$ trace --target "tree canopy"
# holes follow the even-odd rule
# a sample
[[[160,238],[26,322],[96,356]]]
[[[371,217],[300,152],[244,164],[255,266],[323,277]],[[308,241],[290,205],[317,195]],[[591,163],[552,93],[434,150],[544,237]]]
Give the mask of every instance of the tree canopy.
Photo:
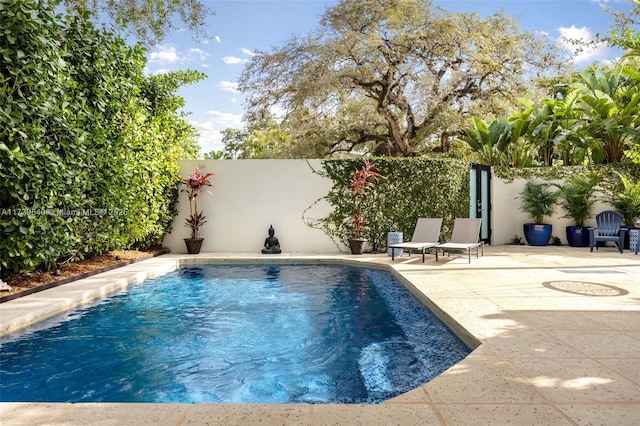
[[[205,35],[204,27],[206,18],[214,13],[204,2],[197,0],[62,0],[68,9],[86,9],[92,11],[97,22],[100,16],[109,18],[118,25],[126,26],[131,35],[135,36],[138,42],[144,45],[152,45],[162,40],[170,30],[184,26],[195,35],[201,37]]]
[[[467,144],[476,155],[475,160],[490,165],[531,166],[542,165],[551,167],[555,164],[572,165],[624,163],[640,162],[640,70],[640,0],[634,0],[635,4],[628,15],[614,14],[615,24],[607,37],[600,37],[599,41],[623,49],[624,53],[618,62],[613,64],[595,64],[580,71],[562,74],[546,80],[544,84],[553,89],[551,96],[540,100],[522,99],[524,109],[510,116],[503,116],[488,123],[478,117],[473,118],[471,125],[459,139]]]
[[[560,61],[553,46],[542,35],[520,31],[517,21],[501,12],[485,19],[474,13],[451,13],[434,6],[431,1],[407,0],[342,0],[334,7],[327,9],[317,29],[304,36],[294,36],[282,45],[258,53],[245,68],[239,85],[248,98],[247,123],[254,123],[276,118],[294,145],[314,145],[308,152],[356,152],[395,156],[414,156],[435,149],[446,151],[453,136],[461,132],[464,120],[479,113],[497,116],[513,110],[516,94],[527,93],[527,79],[559,69]]]

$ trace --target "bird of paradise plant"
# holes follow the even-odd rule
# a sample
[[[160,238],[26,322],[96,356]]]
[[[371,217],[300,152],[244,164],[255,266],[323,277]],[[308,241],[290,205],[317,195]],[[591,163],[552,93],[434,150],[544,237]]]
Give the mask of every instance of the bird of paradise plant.
[[[207,222],[206,219],[202,211],[198,211],[197,201],[200,194],[204,187],[208,186],[212,186],[209,178],[215,174],[211,172],[205,174],[201,171],[201,167],[196,167],[192,173],[181,181],[187,187],[186,191],[188,195],[190,210],[190,214],[186,219],[185,226],[191,230],[191,238],[196,239],[198,238],[200,227]]]

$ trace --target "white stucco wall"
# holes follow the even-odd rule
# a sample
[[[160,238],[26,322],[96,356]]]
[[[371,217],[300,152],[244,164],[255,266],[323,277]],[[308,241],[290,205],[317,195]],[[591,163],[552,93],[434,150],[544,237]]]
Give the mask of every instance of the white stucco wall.
[[[179,162],[182,176],[188,176],[196,166],[203,165],[206,172],[213,171],[211,194],[202,193],[198,202],[199,209],[204,211],[208,221],[201,229],[201,237],[205,238],[202,248],[202,252],[261,252],[270,224],[275,228],[275,236],[279,239],[283,252],[330,253],[339,251],[331,239],[319,230],[308,227],[302,219],[304,211],[331,190],[332,182],[313,173],[310,166],[322,171],[321,161],[287,160],[189,160]],[[172,232],[165,237],[164,245],[176,253],[186,253],[183,239],[190,236],[190,230],[183,225],[189,210],[187,194],[181,191],[178,205],[179,215],[175,218]],[[330,212],[330,206],[323,200],[306,213],[308,217],[321,218]]]
[[[524,241],[523,224],[531,222],[531,217],[520,211],[521,201],[518,197],[527,181],[523,179],[516,179],[510,183],[506,183],[492,173],[492,182],[491,186],[492,196],[492,235],[491,244],[496,245],[509,244],[516,234]],[[545,218],[545,222],[553,225],[552,236],[560,237],[563,244],[567,244],[565,227],[573,224],[570,219],[561,217],[567,213],[558,205],[553,216]],[[594,215],[601,211],[613,208],[609,205],[597,200],[592,211]],[[595,218],[586,220],[585,226],[595,226]],[[596,193],[595,198],[602,198],[602,194]]]

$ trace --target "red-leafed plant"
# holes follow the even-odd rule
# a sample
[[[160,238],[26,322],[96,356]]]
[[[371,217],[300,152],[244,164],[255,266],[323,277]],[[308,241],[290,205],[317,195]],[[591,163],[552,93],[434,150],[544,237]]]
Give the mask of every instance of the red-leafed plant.
[[[352,197],[354,202],[354,215],[352,219],[354,228],[355,238],[362,238],[362,232],[365,219],[362,213],[362,204],[367,195],[375,187],[375,181],[371,180],[383,176],[372,170],[376,167],[373,162],[366,160],[361,169],[355,169],[352,173],[351,184],[350,188]]]
[[[197,200],[201,192],[205,186],[212,186],[209,178],[215,174],[212,171],[203,175],[200,167],[196,167],[189,177],[182,179],[182,183],[187,186],[186,193],[187,191],[190,208],[190,214],[186,219],[185,226],[191,229],[191,239],[197,239],[198,237],[200,227],[207,222],[203,212],[198,212]]]

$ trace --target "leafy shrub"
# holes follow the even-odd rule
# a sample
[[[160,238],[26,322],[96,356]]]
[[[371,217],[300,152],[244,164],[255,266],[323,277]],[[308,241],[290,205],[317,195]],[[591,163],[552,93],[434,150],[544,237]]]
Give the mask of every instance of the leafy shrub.
[[[459,160],[427,157],[415,158],[397,158],[381,157],[373,159],[377,172],[386,178],[376,180],[376,190],[363,200],[361,208],[363,216],[367,219],[363,226],[363,236],[373,243],[373,251],[380,250],[386,246],[386,237],[388,232],[393,231],[403,232],[405,239],[410,239],[417,220],[421,217],[443,217],[442,238],[449,238],[455,217],[469,217],[469,176],[470,164]],[[353,169],[364,167],[365,159],[333,159],[323,161],[323,169],[314,172],[333,180],[333,187],[322,200],[326,200],[334,210],[324,218],[304,218],[309,226],[320,229],[333,239],[337,246],[346,245],[348,239],[355,235],[353,220],[353,204],[350,186]]]
[[[198,148],[193,138],[194,130],[178,112],[184,101],[174,94],[180,86],[203,78],[202,74],[190,71],[147,77],[143,73],[146,61],[142,47],[130,47],[114,33],[94,28],[86,12],[64,17],[55,14],[55,2],[25,1],[0,3],[2,22],[0,34],[0,234],[0,266],[4,277],[21,270],[30,270],[42,265],[48,267],[112,249],[138,247],[160,242],[172,222],[180,177],[176,159],[197,156]]]
[[[640,217],[640,180],[633,182],[626,176],[618,172],[614,172],[619,177],[619,182],[611,194],[611,203],[619,213],[623,215],[623,225],[633,225]]]
[[[553,192],[550,188],[550,184],[539,180],[529,180],[525,185],[521,192],[519,197],[522,201],[520,210],[530,216],[535,224],[543,224],[544,218],[553,214],[559,197],[559,192]]]
[[[595,202],[594,194],[597,189],[601,178],[595,175],[576,175],[566,179],[561,185],[554,184],[558,189],[560,206],[565,210],[566,214],[564,217],[572,219],[574,226],[584,226],[585,221],[593,216],[592,209]]]

